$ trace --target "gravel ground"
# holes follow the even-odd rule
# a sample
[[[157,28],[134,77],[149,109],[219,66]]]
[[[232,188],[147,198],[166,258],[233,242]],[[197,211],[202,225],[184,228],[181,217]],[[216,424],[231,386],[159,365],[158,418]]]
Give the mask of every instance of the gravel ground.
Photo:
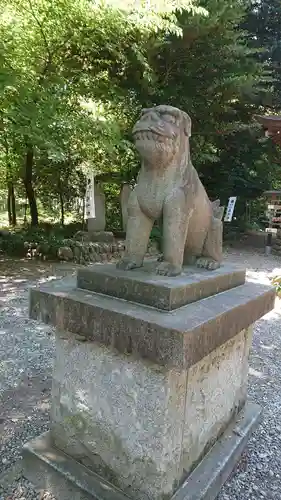
[[[0,418],[0,500],[29,500],[47,498],[51,496],[38,495],[33,491],[30,484],[22,477],[20,460],[22,445],[30,439],[47,430],[49,425],[49,410],[52,362],[54,347],[52,328],[28,318],[28,289],[38,283],[61,277],[74,271],[74,266],[60,265],[55,266],[25,261],[0,260],[0,399],[1,403]]]
[[[28,319],[28,288],[38,283],[64,276],[74,271],[76,266],[66,265],[49,265],[22,261],[0,260],[0,399],[1,403],[0,418],[0,500],[51,500],[51,495],[47,492],[36,493],[22,474],[20,458],[22,445],[27,441],[48,429],[52,360],[54,347],[53,343],[52,328]],[[263,406],[264,411],[262,421],[252,438],[236,469],[219,495],[218,500],[281,499],[281,420],[279,416],[281,408],[281,301],[277,300],[275,310],[259,321],[256,325],[250,363],[249,398]],[[269,283],[269,276],[281,273],[281,259],[273,256],[265,258],[262,252],[246,249],[232,250],[226,252],[226,259],[247,267],[249,279],[262,283]]]

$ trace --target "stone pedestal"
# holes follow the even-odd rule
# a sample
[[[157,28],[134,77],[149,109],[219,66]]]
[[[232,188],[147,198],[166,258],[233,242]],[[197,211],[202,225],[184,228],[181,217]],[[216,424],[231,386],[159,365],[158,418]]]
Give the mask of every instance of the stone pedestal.
[[[191,499],[213,499],[235,464],[260,413],[260,408],[246,403],[249,349],[251,344],[253,323],[273,308],[275,293],[272,288],[245,282],[245,271],[226,265],[214,272],[188,268],[177,278],[160,277],[152,273],[154,262],[149,260],[144,269],[127,272],[117,270],[113,264],[97,264],[78,271],[77,281],[71,277],[31,291],[30,316],[56,326],[56,353],[54,365],[52,399],[52,423],[50,432],[25,446],[24,451],[27,475],[39,486],[47,486],[58,499],[71,497],[83,499],[125,496],[140,500],[161,500],[173,497]]]

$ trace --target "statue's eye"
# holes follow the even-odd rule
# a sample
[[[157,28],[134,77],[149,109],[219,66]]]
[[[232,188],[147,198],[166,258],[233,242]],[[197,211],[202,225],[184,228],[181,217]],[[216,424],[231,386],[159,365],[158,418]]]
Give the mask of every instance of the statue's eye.
[[[162,119],[170,123],[173,123],[174,125],[175,121],[175,117],[173,115],[169,114],[163,114],[162,117]]]

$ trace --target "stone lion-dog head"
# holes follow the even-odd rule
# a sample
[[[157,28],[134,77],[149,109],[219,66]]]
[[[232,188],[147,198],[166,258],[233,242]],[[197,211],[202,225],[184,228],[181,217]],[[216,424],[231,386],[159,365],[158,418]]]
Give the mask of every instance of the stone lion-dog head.
[[[136,148],[144,162],[152,167],[155,167],[168,165],[175,155],[182,155],[189,150],[188,141],[191,134],[191,120],[188,114],[174,107],[165,105],[155,106],[155,107],[142,110],[141,116],[133,128],[133,135]]]

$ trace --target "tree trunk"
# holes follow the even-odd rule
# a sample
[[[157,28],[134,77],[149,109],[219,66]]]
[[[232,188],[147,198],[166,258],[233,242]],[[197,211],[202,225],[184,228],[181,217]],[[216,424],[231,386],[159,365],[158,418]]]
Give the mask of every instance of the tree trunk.
[[[61,215],[61,225],[64,226],[64,201],[62,193],[60,191],[60,199]]]
[[[82,227],[84,231],[85,229],[85,213],[86,209],[85,202],[85,196],[83,197],[82,212]]]
[[[31,223],[32,226],[38,226],[38,211],[37,204],[33,187],[33,165],[34,155],[33,148],[29,146],[27,149],[24,174],[23,181],[30,209]]]
[[[15,199],[14,186],[13,184],[10,180],[8,183],[8,193],[7,204],[9,221],[9,225],[11,226],[15,226],[17,221],[16,218],[16,206]]]
[[[25,201],[24,210],[24,226],[28,225],[27,224],[27,214],[28,202],[26,197]]]
[[[7,202],[8,219],[9,221],[9,226],[12,226],[12,216],[11,205],[11,201],[9,189],[9,185],[8,187]]]
[[[60,202],[61,216],[61,225],[64,226],[64,200],[62,191],[61,180],[59,176],[58,183],[58,189]]]

